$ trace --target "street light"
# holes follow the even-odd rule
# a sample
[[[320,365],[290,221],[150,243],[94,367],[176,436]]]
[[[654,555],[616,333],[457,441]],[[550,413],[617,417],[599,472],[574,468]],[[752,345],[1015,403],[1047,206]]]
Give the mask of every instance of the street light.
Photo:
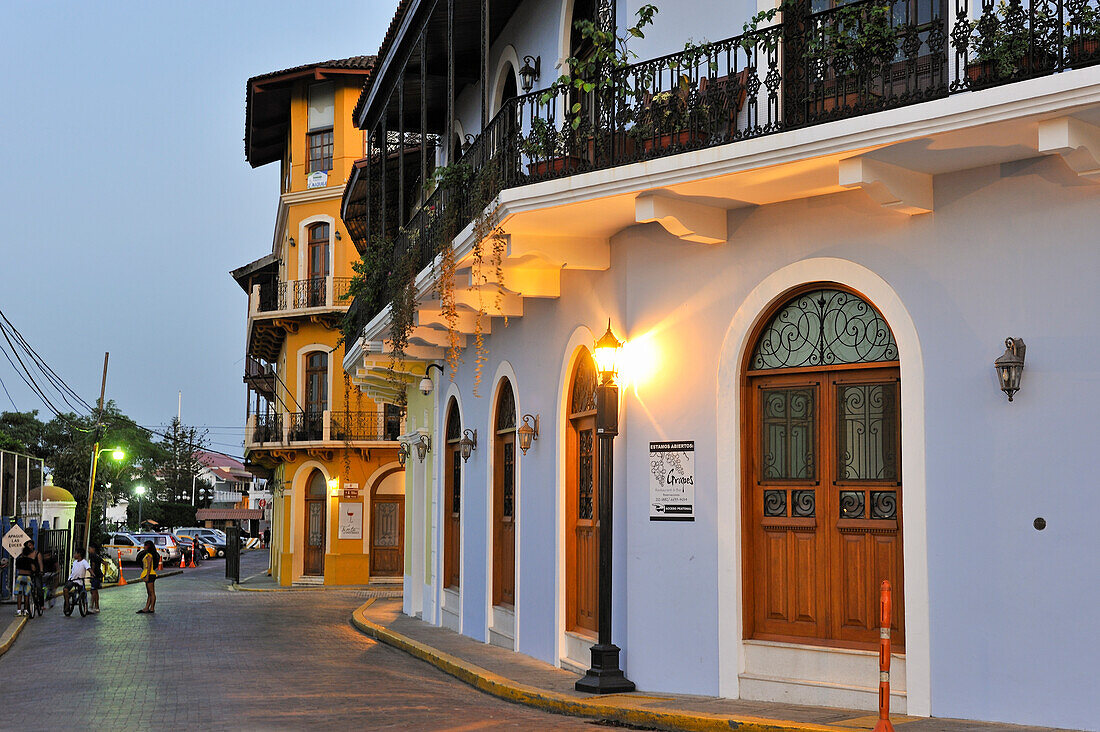
[[[597,694],[629,692],[635,690],[635,684],[626,678],[619,666],[619,648],[612,643],[612,626],[613,456],[613,440],[618,431],[618,387],[615,382],[619,354],[623,344],[613,334],[609,321],[607,331],[595,344],[593,356],[602,381],[596,390],[596,430],[599,442],[598,506],[599,522],[599,610],[597,643],[591,647],[591,666],[584,677],[575,682],[575,690]]]
[[[97,438],[93,448],[91,462],[87,504],[85,532],[85,544],[84,549],[86,557],[90,543],[92,510],[94,491],[94,486],[96,477],[99,455],[105,452],[111,452],[113,460],[120,461],[125,459],[125,452],[119,447],[107,448],[99,449],[98,428],[97,429]]]
[[[137,494],[139,503],[139,512],[138,531],[141,532],[142,522],[142,505],[143,503],[142,498],[146,491],[145,486],[139,485],[134,488],[134,492]]]

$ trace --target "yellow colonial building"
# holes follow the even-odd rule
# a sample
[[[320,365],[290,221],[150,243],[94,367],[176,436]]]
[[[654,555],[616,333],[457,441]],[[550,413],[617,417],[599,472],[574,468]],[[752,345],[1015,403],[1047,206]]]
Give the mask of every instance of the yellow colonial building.
[[[376,577],[401,577],[403,565],[404,475],[397,456],[402,414],[393,405],[366,397],[343,377],[339,323],[351,303],[348,290],[358,254],[340,219],[341,196],[353,162],[364,155],[364,134],[352,124],[352,110],[375,59],[362,56],[297,67],[253,77],[247,83],[245,154],[250,166],[280,164],[279,202],[270,252],[231,273],[248,296],[245,381],[248,391],[245,454],[250,467],[268,473],[273,487],[270,546],[272,574],[280,584],[361,585]]]

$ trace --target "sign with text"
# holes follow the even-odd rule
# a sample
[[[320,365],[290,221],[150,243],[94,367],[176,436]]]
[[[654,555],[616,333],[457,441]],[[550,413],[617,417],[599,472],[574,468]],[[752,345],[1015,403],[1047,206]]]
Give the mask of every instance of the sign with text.
[[[694,441],[676,441],[674,442],[650,442],[650,521],[694,521]]]
[[[362,514],[363,504],[359,502],[341,502],[339,504],[338,539],[363,539],[363,529]]]
[[[343,498],[349,499],[359,498],[359,483],[345,483],[343,489]]]
[[[307,175],[307,189],[322,188],[327,186],[328,178],[328,173],[323,171],[316,171]]]
[[[16,525],[11,528],[4,536],[2,540],[3,547],[12,557],[16,557],[21,554],[23,544],[30,538],[23,529]]]

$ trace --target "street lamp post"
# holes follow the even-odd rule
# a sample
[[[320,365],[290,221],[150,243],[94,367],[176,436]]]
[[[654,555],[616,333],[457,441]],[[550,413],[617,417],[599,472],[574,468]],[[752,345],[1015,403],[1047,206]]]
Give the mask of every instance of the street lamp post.
[[[142,518],[142,514],[143,496],[146,491],[145,487],[141,485],[137,485],[134,490],[138,496],[139,508],[139,512],[138,531],[141,532]]]
[[[90,543],[92,508],[95,482],[98,464],[99,455],[105,452],[111,452],[114,460],[119,461],[125,458],[125,453],[120,447],[106,448],[100,449],[98,436],[93,448],[91,463],[86,516],[87,520],[85,528],[85,556]]]
[[[611,331],[610,322],[607,330],[597,343],[593,355],[602,381],[596,390],[596,430],[599,442],[598,505],[599,528],[599,607],[597,644],[591,647],[591,666],[584,677],[575,682],[576,690],[589,693],[603,694],[635,691],[635,684],[626,678],[619,666],[619,648],[612,643],[613,480],[613,442],[618,430],[618,387],[615,381],[618,355],[622,345]]]

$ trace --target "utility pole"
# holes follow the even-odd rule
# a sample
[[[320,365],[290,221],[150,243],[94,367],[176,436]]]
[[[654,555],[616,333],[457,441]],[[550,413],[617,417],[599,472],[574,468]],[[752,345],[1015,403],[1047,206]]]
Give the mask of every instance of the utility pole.
[[[95,441],[92,453],[87,502],[84,551],[86,557],[90,543],[92,511],[95,478],[100,449],[99,444],[101,434],[104,400],[109,356],[109,352],[105,352],[101,384],[101,391],[98,403],[98,412],[95,425]]]

